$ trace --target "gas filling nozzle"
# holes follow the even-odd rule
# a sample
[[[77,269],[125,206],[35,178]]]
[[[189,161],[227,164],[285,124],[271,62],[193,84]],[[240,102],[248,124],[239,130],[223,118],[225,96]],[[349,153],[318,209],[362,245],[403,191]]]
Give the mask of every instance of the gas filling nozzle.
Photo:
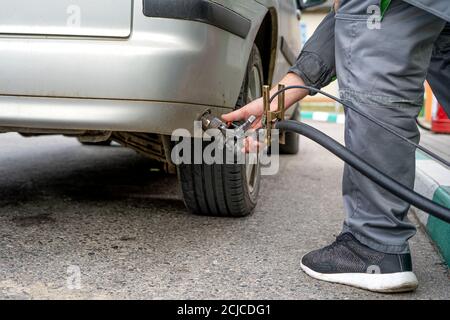
[[[263,127],[266,132],[266,137],[265,141],[266,145],[270,148],[272,141],[272,130],[275,126],[275,124],[279,121],[285,120],[285,93],[283,90],[286,88],[284,84],[279,84],[278,89],[281,91],[278,97],[278,106],[277,110],[273,111],[270,106],[271,101],[270,94],[270,86],[263,86],[263,106],[264,110],[263,121]],[[279,144],[285,144],[285,135],[282,130],[279,134]]]
[[[206,111],[201,117],[200,119],[202,123],[202,127],[203,131],[206,131],[212,129],[217,129],[221,131],[224,136],[226,134],[226,130],[229,129],[227,125],[222,121],[218,118],[213,115],[212,115],[210,111]]]
[[[239,138],[244,138],[247,131],[251,128],[253,124],[256,120],[256,116],[250,116],[243,124],[234,122],[229,124],[224,122],[217,117],[211,114],[211,112],[207,111],[201,116],[202,126],[203,130],[206,131],[210,129],[217,129],[221,131],[224,136],[226,136],[228,131],[232,130],[232,136]]]
[[[252,115],[243,123],[232,123],[228,125],[220,119],[212,115],[209,110],[201,116],[202,127],[204,131],[211,129],[218,129],[226,139],[223,143],[227,144],[232,139],[235,141],[245,138],[246,131],[250,129],[257,118],[256,116]],[[279,93],[278,102],[278,106],[277,110],[271,110],[270,105],[270,86],[263,86],[263,107],[264,109],[262,123],[265,130],[265,143],[270,148],[272,141],[272,130],[277,122],[284,120],[285,116],[285,92],[284,94],[285,85],[279,83],[278,90],[283,91]],[[285,137],[284,132],[280,132],[279,137],[279,144],[285,144]],[[233,133],[230,134],[230,129]]]
[[[251,128],[253,124],[256,120],[256,116],[252,115],[243,123],[235,123],[227,124],[217,117],[213,115],[208,111],[203,114],[201,118],[202,126],[203,130],[206,131],[210,129],[216,129],[220,130],[222,134],[226,139],[224,142],[227,146],[230,140],[236,141],[244,138],[247,131]]]

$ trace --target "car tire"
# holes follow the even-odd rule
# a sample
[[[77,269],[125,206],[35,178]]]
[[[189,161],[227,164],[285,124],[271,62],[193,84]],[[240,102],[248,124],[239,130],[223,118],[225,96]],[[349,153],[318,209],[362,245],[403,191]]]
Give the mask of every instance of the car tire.
[[[298,134],[291,132],[285,132],[285,144],[280,144],[280,154],[294,155],[298,154],[299,150],[300,141],[300,137]],[[291,117],[291,120],[297,120],[297,122],[300,118],[300,110],[299,106],[296,106],[296,108],[294,112]]]
[[[183,164],[178,166],[178,172],[180,183],[186,206],[192,213],[201,215],[227,217],[244,217],[251,214],[257,203],[260,186],[261,173],[259,164],[252,165],[228,164],[214,164],[210,165],[206,164]],[[237,109],[262,95],[263,75],[263,69],[261,57],[258,48],[254,46],[249,60],[245,77],[237,104]]]

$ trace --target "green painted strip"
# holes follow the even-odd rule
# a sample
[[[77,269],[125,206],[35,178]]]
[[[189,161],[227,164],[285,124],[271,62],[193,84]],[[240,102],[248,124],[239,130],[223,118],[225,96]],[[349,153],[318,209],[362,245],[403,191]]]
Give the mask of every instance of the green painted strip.
[[[416,160],[431,160],[431,158],[427,156],[427,155],[420,151],[417,151],[416,154]]]
[[[328,118],[328,122],[335,123],[337,122],[337,114],[329,114]]]
[[[310,120],[313,119],[313,112],[303,112],[302,110],[301,114],[301,118],[306,120]]]
[[[428,232],[430,236],[434,241],[438,247],[446,262],[449,267],[450,265],[450,224],[443,221],[430,215],[428,220],[427,227]],[[433,197],[433,201],[450,208],[450,187],[445,186],[437,189]]]

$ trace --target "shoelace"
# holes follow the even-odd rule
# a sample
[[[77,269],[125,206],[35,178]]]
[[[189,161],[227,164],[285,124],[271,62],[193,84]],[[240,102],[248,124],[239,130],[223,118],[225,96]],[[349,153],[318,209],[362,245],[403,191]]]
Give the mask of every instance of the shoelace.
[[[325,250],[329,252],[330,251],[331,251],[336,247],[339,245],[341,245],[348,240],[350,240],[350,238],[349,234],[345,233],[337,236],[335,241],[331,244],[329,246],[325,247]]]

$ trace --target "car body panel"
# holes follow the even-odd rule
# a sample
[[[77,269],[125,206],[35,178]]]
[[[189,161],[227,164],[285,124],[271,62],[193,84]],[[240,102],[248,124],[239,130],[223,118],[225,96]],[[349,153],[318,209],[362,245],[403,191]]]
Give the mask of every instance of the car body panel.
[[[79,0],[75,1],[71,0],[14,0],[7,3],[2,3],[0,13],[0,34],[31,35],[53,35],[76,36],[111,37],[128,37],[131,33],[133,0]]]
[[[193,120],[199,119],[206,110],[211,110],[217,116],[227,111],[227,108],[212,108],[203,105],[180,103],[172,103],[153,101],[116,100],[32,97],[0,96],[1,116],[1,123],[0,132],[10,132],[17,131],[21,128],[73,130],[92,131],[110,131],[145,132],[170,135],[177,129],[184,128],[186,133],[193,133]]]
[[[215,2],[225,6],[251,20],[252,26],[246,39],[207,24],[193,21],[147,17],[143,15],[143,2],[135,0],[134,4],[132,32],[128,38],[117,38],[105,37],[34,35],[0,35],[0,127],[24,127],[64,129],[117,130],[165,133],[176,123],[181,125],[197,118],[200,111],[209,108],[218,113],[234,108],[238,97],[252,46],[264,18],[269,10],[275,10],[278,16],[277,21],[278,29],[276,63],[273,74],[274,81],[279,80],[287,71],[289,64],[280,50],[282,36],[286,39],[294,50],[299,51],[298,27],[295,23],[295,0],[271,1],[276,7],[268,7],[259,1],[238,0],[215,0]],[[150,117],[145,125],[138,125],[123,113],[134,110],[132,106],[138,108],[153,108],[162,114],[156,117],[153,111],[135,113],[141,117]],[[116,106],[113,112],[107,112],[107,105]],[[187,112],[174,113],[177,107]],[[177,122],[176,117],[185,117],[182,122]],[[125,106],[119,111],[118,107],[121,103]],[[81,4],[80,0],[71,1]],[[90,102],[92,110],[88,111]]]
[[[276,66],[273,78],[276,83],[281,80],[289,69],[294,61],[288,61],[286,56],[281,49],[281,37],[288,45],[288,50],[291,51],[290,55],[297,57],[301,49],[301,43],[299,22],[295,14],[296,8],[295,0],[288,0],[284,1],[278,1],[278,8],[277,12],[278,16],[278,32],[279,36],[277,50]]]
[[[89,39],[73,39],[46,37],[0,37],[0,94],[34,96],[79,98],[122,99],[179,102],[217,106],[234,107],[239,91],[245,70],[244,66],[252,46],[246,40],[209,25],[196,22],[146,17],[142,15],[142,1],[135,1],[133,34],[127,40]],[[255,16],[263,16],[265,8],[261,6],[254,6]],[[255,37],[257,30],[255,26],[248,37]]]

